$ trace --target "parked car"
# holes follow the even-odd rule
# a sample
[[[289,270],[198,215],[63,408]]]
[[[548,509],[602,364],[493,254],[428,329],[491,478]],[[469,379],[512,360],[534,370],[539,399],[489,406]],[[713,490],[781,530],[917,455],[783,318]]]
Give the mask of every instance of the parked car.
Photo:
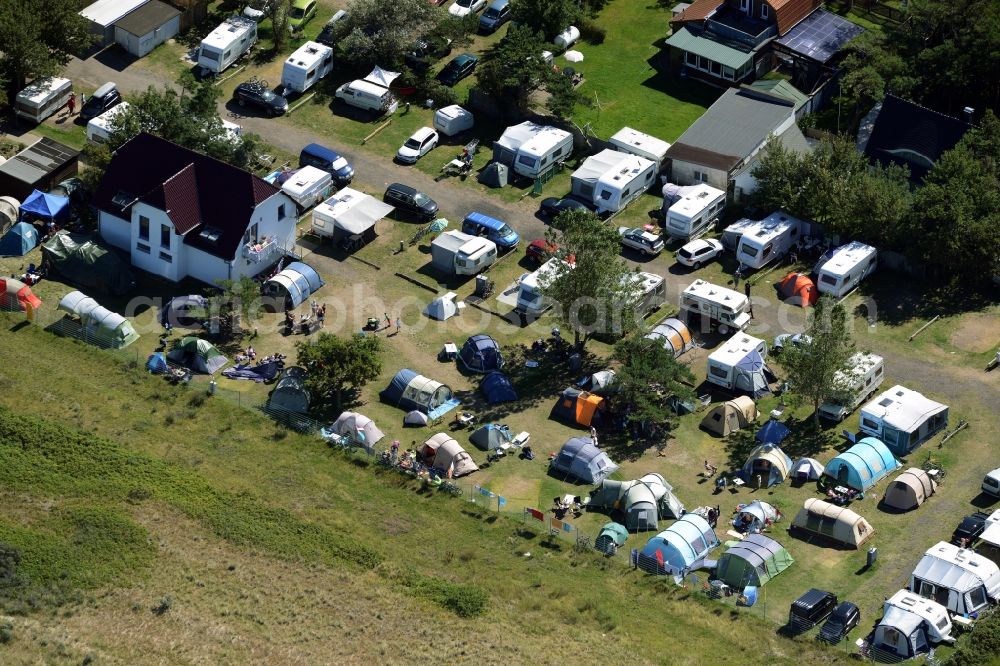
[[[416,40],[404,57],[405,64],[416,73],[425,73],[433,63],[450,54],[452,50],[450,39],[435,37],[424,37]]]
[[[454,58],[442,69],[437,78],[442,83],[447,86],[453,86],[473,72],[478,62],[478,58],[472,54],[464,53]]]
[[[293,0],[291,7],[288,14],[288,24],[289,28],[293,33],[302,30],[307,23],[314,18],[318,11],[317,0]]]
[[[988,516],[985,512],[977,512],[965,517],[954,531],[951,542],[956,545],[964,547],[970,546],[972,542],[982,534],[985,529]]]
[[[483,9],[486,5],[486,0],[457,0],[449,8],[449,14],[460,18],[479,11]]]
[[[540,265],[556,255],[559,249],[559,245],[544,239],[537,239],[530,242],[526,249],[525,255],[530,260]],[[563,258],[570,264],[575,264],[575,255],[570,254]]]
[[[270,116],[280,116],[287,112],[288,106],[287,100],[270,89],[265,81],[255,78],[240,83],[234,91],[233,98],[239,106],[251,106],[259,109]]]
[[[652,233],[639,228],[619,227],[618,231],[621,237],[621,242],[624,247],[630,248],[635,250],[646,256],[656,256],[662,251],[665,245],[662,235]]]
[[[430,197],[412,187],[399,183],[391,183],[384,193],[384,201],[399,210],[412,215],[424,221],[429,221],[435,218],[439,209],[438,204]]]
[[[478,27],[480,32],[486,34],[490,34],[494,32],[511,19],[511,11],[510,0],[493,0],[480,18]]]
[[[860,623],[860,611],[854,603],[848,601],[844,601],[837,605],[820,630],[819,638],[833,644],[837,643]]]
[[[82,120],[89,120],[102,114],[122,102],[122,97],[114,82],[108,82],[103,85],[94,92],[87,100],[80,112]]]
[[[335,42],[334,38],[337,26],[337,24],[347,18],[348,14],[347,10],[339,10],[329,19],[320,32],[316,39],[318,43],[331,47],[335,46]]]
[[[431,128],[427,127],[422,127],[417,130],[411,136],[398,151],[396,156],[398,161],[408,164],[413,164],[421,157],[438,145],[439,137],[437,132]]]
[[[576,210],[580,209],[590,211],[592,211],[587,205],[580,201],[569,197],[560,199],[556,197],[549,197],[542,200],[539,212],[541,216],[549,220],[553,219],[563,212],[569,210]]]
[[[691,267],[697,270],[703,265],[720,256],[723,251],[723,246],[720,241],[713,239],[698,239],[685,244],[678,252],[676,256],[677,262],[685,266]]]
[[[791,345],[796,347],[811,344],[812,340],[810,336],[800,333],[793,334],[789,333],[780,334],[774,338],[771,351],[775,354],[779,353],[785,346]]]
[[[791,603],[789,612],[788,627],[792,633],[802,633],[815,626],[832,612],[838,603],[837,595],[817,588],[812,588]]]

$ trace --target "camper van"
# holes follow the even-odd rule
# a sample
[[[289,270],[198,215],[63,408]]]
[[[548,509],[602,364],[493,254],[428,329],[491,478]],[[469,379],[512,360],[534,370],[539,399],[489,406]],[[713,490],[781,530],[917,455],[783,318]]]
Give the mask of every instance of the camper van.
[[[496,261],[498,253],[496,244],[487,239],[452,230],[441,234],[431,243],[432,266],[445,274],[468,275],[476,275]]]
[[[520,145],[513,167],[515,173],[528,178],[535,178],[551,169],[555,164],[562,163],[573,153],[573,137],[569,132],[553,127],[547,127]]]
[[[831,253],[828,259],[818,266],[816,271],[818,278],[816,283],[818,291],[837,298],[843,297],[857,286],[861,280],[874,272],[877,264],[877,252],[874,247],[855,241],[838,248]]]
[[[1000,467],[986,474],[982,483],[981,488],[982,491],[994,497],[1000,498]]]
[[[842,420],[873,394],[884,381],[884,359],[880,356],[871,353],[857,352],[849,360],[850,368],[845,372],[838,371],[834,376],[834,383],[838,385],[843,384],[848,390],[851,397],[847,404],[840,404],[833,402],[823,402],[819,408],[819,416],[827,420],[838,422]]]
[[[17,94],[15,102],[15,115],[35,123],[40,123],[66,105],[72,92],[72,83],[70,79],[48,77],[36,80]]]
[[[325,200],[335,188],[331,174],[321,169],[311,166],[303,166],[284,179],[279,171],[264,179],[273,184],[280,184],[281,190],[294,201],[300,214],[306,210]]]
[[[281,84],[285,94],[292,92],[303,93],[331,72],[333,68],[333,49],[313,41],[307,41],[287,58],[283,66],[281,77]]]
[[[670,144],[662,140],[629,127],[624,127],[610,138],[608,142],[610,147],[618,151],[635,155],[651,161],[655,163],[657,172],[662,170]]]
[[[762,360],[766,359],[767,347],[765,341],[739,332],[707,357],[707,381],[727,389],[733,390],[741,388],[752,388],[751,377],[747,377],[748,385],[742,385],[741,378],[741,369],[737,367],[747,356],[756,352]],[[742,371],[744,375],[754,372],[762,372],[763,368],[755,368],[750,370]]]
[[[541,287],[548,280],[555,277],[560,262],[572,268],[572,265],[560,259],[553,257],[540,266],[536,271],[521,278],[519,285],[515,310],[520,313],[533,316],[540,315],[551,306],[543,294]]]
[[[713,228],[722,214],[726,204],[726,192],[704,184],[699,184],[688,194],[668,207],[665,213],[665,230],[672,240],[678,240],[686,243],[703,235]]]
[[[203,39],[199,48],[197,62],[204,75],[218,75],[230,66],[251,49],[257,39],[257,23],[250,19],[240,16],[233,16],[228,18]]]
[[[112,123],[118,115],[126,112],[129,107],[129,103],[124,101],[119,104],[106,111],[102,114],[93,118],[87,123],[86,132],[87,141],[92,144],[98,144],[105,143],[110,137]]]
[[[745,229],[737,247],[736,256],[741,265],[753,269],[759,269],[784,255],[799,242],[802,224],[799,220],[779,211],[752,225]]]
[[[749,324],[751,318],[749,312],[749,301],[745,295],[736,291],[697,279],[682,292],[680,303],[681,312],[686,312],[689,324],[692,317],[696,315],[708,320],[711,325],[717,326],[720,333],[726,335],[732,330],[743,331]]]
[[[366,78],[356,80],[343,84],[337,89],[335,94],[336,98],[351,106],[377,114],[394,114],[398,107],[398,102],[387,86],[382,85]]]
[[[629,203],[642,195],[655,182],[656,166],[654,162],[641,157],[622,153],[622,158],[616,166],[599,177],[594,192],[593,202],[596,206],[599,214],[621,211]]]

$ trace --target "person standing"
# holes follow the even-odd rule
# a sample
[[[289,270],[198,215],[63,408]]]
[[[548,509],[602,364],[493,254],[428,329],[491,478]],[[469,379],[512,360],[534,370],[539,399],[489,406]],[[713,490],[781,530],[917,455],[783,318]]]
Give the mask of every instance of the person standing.
[[[401,318],[397,316],[395,321],[396,331],[396,335],[400,334],[402,325]]]
[[[71,93],[69,97],[67,105],[68,105],[68,110],[70,116],[74,115],[75,111],[76,103],[76,97],[75,93]]]
[[[748,301],[749,307],[749,312],[751,319],[754,318],[752,298],[751,297],[751,284],[748,280],[744,282],[744,287],[745,295]]]
[[[318,323],[320,328],[324,328],[325,324],[325,319],[326,305],[324,304],[317,309],[317,317]]]
[[[389,328],[392,324],[391,320],[387,312],[384,312],[384,316],[386,323],[386,328]]]
[[[594,446],[599,448],[597,432],[595,427],[591,425],[590,431],[591,439]]]

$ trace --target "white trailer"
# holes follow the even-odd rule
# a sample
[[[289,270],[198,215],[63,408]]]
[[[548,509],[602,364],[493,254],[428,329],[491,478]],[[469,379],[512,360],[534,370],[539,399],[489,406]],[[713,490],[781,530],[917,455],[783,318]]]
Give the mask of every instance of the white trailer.
[[[471,129],[474,125],[474,118],[473,114],[459,105],[455,104],[444,107],[436,111],[433,118],[433,127],[441,133],[447,136],[452,136]]]
[[[467,275],[476,275],[497,260],[497,245],[488,239],[453,230],[441,234],[431,243],[432,266],[446,274]]]
[[[344,188],[314,208],[312,215],[311,230],[316,236],[331,238],[335,241],[346,238],[363,239],[373,237],[376,222],[390,214],[395,209],[372,196],[351,188]]]
[[[756,225],[757,221],[746,218],[742,218],[724,228],[720,239],[725,249],[735,253],[744,233],[749,229]]]
[[[547,310],[551,305],[542,293],[542,288],[555,278],[559,270],[560,262],[572,268],[572,265],[560,259],[553,257],[540,266],[536,271],[521,278],[519,286],[515,310],[526,315],[538,316]]]
[[[820,417],[832,421],[841,421],[858,407],[861,403],[870,398],[873,394],[884,381],[884,358],[878,355],[864,352],[857,352],[849,360],[850,368],[845,372],[838,371],[834,376],[834,384],[847,389],[850,398],[845,405],[830,400],[821,404],[818,411]]]
[[[664,204],[668,206],[665,212],[665,230],[671,239],[686,242],[697,238],[708,232],[716,225],[726,206],[726,192],[705,184],[700,184],[695,186],[679,200],[673,203],[667,203],[673,198],[664,197]]]
[[[130,106],[128,102],[123,101],[100,115],[93,118],[87,123],[86,132],[87,142],[94,144],[98,144],[105,143],[110,137],[113,122],[118,115],[125,113]]]
[[[296,170],[288,177],[281,181],[280,176],[274,180],[280,181],[281,190],[295,202],[300,213],[312,207],[325,200],[334,190],[332,175],[323,170],[310,166],[305,166]]]
[[[671,147],[669,143],[660,139],[626,126],[613,135],[608,142],[611,147],[618,151],[636,155],[654,162],[658,171],[662,170],[666,157],[666,152]]]
[[[803,225],[801,221],[779,210],[760,221],[750,225],[744,230],[736,251],[736,257],[741,265],[753,269],[760,269],[775,260],[782,257],[799,242]]]
[[[230,66],[251,49],[257,39],[257,23],[250,19],[240,16],[233,16],[228,18],[203,39],[199,48],[197,63],[204,74],[218,75]]]
[[[623,209],[632,201],[640,197],[654,184],[657,170],[654,162],[635,155],[621,153],[621,158],[616,166],[602,174],[598,179],[593,201],[599,213],[613,213]]]
[[[46,77],[34,81],[25,88],[15,98],[15,112],[16,116],[36,123],[40,123],[66,105],[72,92],[72,81],[64,78]]]
[[[636,285],[638,296],[633,309],[636,314],[643,317],[659,308],[666,302],[666,282],[662,276],[648,272],[637,272],[627,275],[625,280],[632,280]]]
[[[873,273],[877,265],[877,250],[873,247],[857,241],[853,241],[834,250],[827,259],[817,266],[817,287],[820,292],[828,294],[836,298],[843,297],[856,287],[862,279]]]
[[[553,127],[546,127],[519,146],[513,168],[516,174],[529,178],[535,178],[549,170],[555,165],[564,161],[573,153],[573,137],[569,132]]]
[[[719,332],[724,335],[733,330],[743,331],[749,324],[751,318],[749,312],[749,301],[745,294],[698,279],[686,288],[682,293],[680,301],[680,311],[686,313],[689,321],[695,315],[708,319],[711,325],[717,326]]]
[[[289,56],[284,63],[281,76],[281,83],[284,95],[292,92],[303,93],[331,72],[333,68],[333,48],[313,41],[307,41]]]
[[[765,341],[743,333],[737,333],[710,355],[707,360],[707,381],[730,390],[744,390],[752,392],[760,388],[761,381],[766,388],[763,362],[766,358],[767,348]],[[757,354],[762,362],[759,367],[743,369],[739,366],[747,357]]]

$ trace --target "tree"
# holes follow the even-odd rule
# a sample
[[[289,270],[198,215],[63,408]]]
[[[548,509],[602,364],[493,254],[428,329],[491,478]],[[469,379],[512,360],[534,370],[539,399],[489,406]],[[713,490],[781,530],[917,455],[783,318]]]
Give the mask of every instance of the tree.
[[[314,398],[321,404],[328,404],[331,399],[336,410],[341,410],[345,391],[359,391],[368,382],[377,378],[383,369],[381,357],[384,347],[381,338],[376,335],[368,336],[357,334],[345,338],[322,332],[314,341],[297,342],[298,363],[309,371],[305,384]]]
[[[626,335],[637,326],[638,320],[634,307],[639,297],[639,286],[628,266],[620,257],[620,237],[614,226],[606,225],[591,212],[583,210],[571,210],[560,213],[546,233],[546,239],[559,246],[558,256],[563,259],[569,256],[575,256],[575,264],[571,265],[564,260],[558,263],[555,272],[539,284],[543,295],[556,305],[556,314],[564,325],[574,331],[576,347],[580,350],[593,335],[616,336]]]
[[[570,26],[578,24],[583,15],[583,8],[579,0],[511,0],[512,19],[520,25],[526,26],[535,31],[541,32],[545,40],[550,42]]]
[[[814,423],[819,426],[819,406],[826,401],[846,402],[848,398],[848,388],[838,372],[846,373],[853,348],[848,322],[848,314],[845,307],[830,297],[822,296],[814,307],[805,333],[812,342],[796,345],[787,345],[783,351],[780,361],[786,373],[792,392],[810,401],[814,409],[813,415]]]
[[[549,111],[558,117],[565,119],[571,116],[576,104],[580,100],[580,96],[569,77],[550,69],[546,79],[545,88],[549,95],[546,106]]]
[[[243,276],[238,280],[222,280],[217,283],[221,291],[209,299],[209,321],[218,322],[218,332],[225,339],[238,339],[260,319],[263,311],[263,305],[260,288],[257,282],[249,277]]]
[[[274,52],[280,52],[284,50],[289,36],[289,26],[288,21],[291,8],[291,0],[253,0],[252,5],[256,8],[262,10],[271,21]]]
[[[441,9],[430,4],[425,0],[353,0],[347,7],[348,16],[337,24],[337,41],[340,54],[344,60],[360,68],[367,68],[376,65],[386,68],[397,68],[402,65],[404,56],[417,38],[428,34],[435,30],[440,22],[451,20]]]
[[[511,25],[506,35],[484,53],[477,71],[477,87],[500,104],[519,111],[527,111],[529,96],[545,84],[552,71],[541,57],[544,47],[541,34],[528,27]]]
[[[666,400],[672,397],[684,402],[696,398],[692,385],[694,376],[686,365],[679,363],[674,356],[662,343],[639,336],[632,336],[619,341],[614,347],[613,358],[621,364],[617,369],[613,386],[616,404],[627,405],[626,419],[653,431],[671,427],[677,413],[667,405]]]

